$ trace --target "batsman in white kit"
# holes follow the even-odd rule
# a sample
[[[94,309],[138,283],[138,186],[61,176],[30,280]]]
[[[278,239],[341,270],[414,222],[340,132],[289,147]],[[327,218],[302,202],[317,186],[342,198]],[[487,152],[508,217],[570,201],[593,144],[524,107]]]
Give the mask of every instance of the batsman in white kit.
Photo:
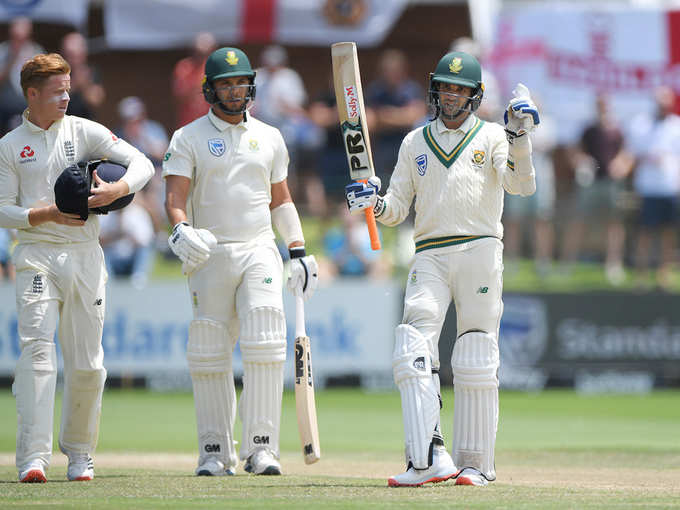
[[[174,132],[163,165],[163,175],[166,181],[166,209],[173,231],[168,241],[172,250],[182,261],[183,272],[187,274],[193,313],[186,353],[193,386],[198,432],[199,458],[196,474],[200,476],[234,475],[239,458],[245,461],[244,471],[260,475],[280,475],[279,440],[284,363],[286,356],[286,327],[282,303],[283,264],[274,240],[273,223],[289,250],[291,262],[288,289],[307,298],[315,291],[318,270],[314,257],[305,253],[301,223],[287,186],[288,153],[280,132],[251,116],[248,110],[256,95],[255,74],[245,53],[238,48],[219,48],[206,60],[203,93],[211,108],[208,114]],[[243,363],[243,390],[239,403],[239,412],[243,427],[239,456],[233,434],[236,409],[236,398],[232,368],[232,353],[238,339]]]
[[[70,86],[70,66],[59,54],[40,54],[26,61],[21,72],[21,85],[28,104],[20,125],[0,140],[0,227],[17,229],[18,244],[13,254],[16,271],[16,301],[21,352],[16,368],[13,386],[17,409],[16,464],[21,482],[45,482],[52,451],[53,412],[57,374],[57,356],[54,336],[57,329],[64,366],[64,389],[59,447],[69,458],[67,474],[69,480],[91,480],[94,476],[92,454],[97,443],[102,397],[106,374],[103,364],[102,334],[105,311],[105,284],[107,277],[102,250],[98,242],[99,221],[91,212],[106,212],[110,206],[142,188],[153,174],[153,165],[141,152],[116,137],[105,127],[89,120],[67,115]],[[87,174],[87,160],[106,158],[123,166],[120,179],[108,183],[95,173]]]
[[[406,289],[402,324],[397,327],[392,364],[394,379],[401,394],[405,437],[406,471],[388,479],[389,486],[415,486],[452,479],[459,485],[486,485],[495,478],[494,452],[498,418],[499,325],[502,313],[502,212],[504,192],[526,196],[535,193],[535,176],[529,132],[539,124],[538,112],[525,85],[519,84],[505,114],[505,130],[498,124],[482,121],[474,115],[482,100],[484,90],[479,62],[467,53],[453,52],[441,58],[430,78],[429,101],[434,110],[434,119],[424,127],[413,130],[403,140],[387,194],[379,197],[380,181],[372,177],[366,184],[357,182],[345,187],[350,210],[359,212],[368,207],[373,207],[376,220],[392,227],[405,220],[415,197],[415,257],[410,270]],[[438,340],[450,301],[455,303],[457,315],[457,333],[451,361],[455,394],[452,450],[453,458],[446,451],[440,426],[440,393]]]

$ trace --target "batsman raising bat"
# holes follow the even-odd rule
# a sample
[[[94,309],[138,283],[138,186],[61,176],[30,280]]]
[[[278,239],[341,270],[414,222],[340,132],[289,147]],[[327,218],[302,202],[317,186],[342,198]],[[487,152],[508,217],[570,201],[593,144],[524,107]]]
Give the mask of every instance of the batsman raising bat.
[[[394,379],[401,394],[405,437],[406,471],[388,479],[389,486],[414,486],[454,479],[456,484],[482,486],[495,479],[494,452],[498,418],[499,325],[502,313],[502,213],[504,192],[528,196],[535,192],[535,176],[529,132],[539,124],[539,115],[526,87],[518,83],[505,115],[505,127],[480,120],[474,115],[484,96],[480,64],[473,56],[460,52],[453,52],[443,56],[430,76],[429,103],[434,109],[434,119],[424,127],[413,130],[403,140],[388,191],[379,197],[380,180],[372,176],[367,183],[353,183],[345,187],[349,210],[359,212],[371,206],[378,221],[389,226],[399,225],[406,217],[415,198],[415,234],[416,254],[408,275],[402,323],[396,329],[392,363]],[[450,300],[455,302],[457,317],[457,333],[451,361],[455,394],[452,449],[453,459],[446,450],[440,426],[440,394],[438,340]]]
[[[168,242],[183,264],[183,270],[188,276],[193,313],[186,353],[193,386],[198,433],[199,458],[196,474],[200,476],[233,475],[238,461],[233,433],[236,408],[236,399],[232,369],[232,353],[238,337],[243,363],[243,388],[239,408],[243,428],[240,452],[245,471],[259,475],[280,475],[279,440],[284,363],[286,356],[286,326],[282,303],[283,264],[274,240],[273,223],[289,249],[291,265],[287,288],[307,299],[314,292],[317,282],[317,265],[313,255],[306,255],[301,223],[287,187],[288,153],[280,131],[252,117],[247,111],[256,95],[255,74],[245,53],[238,48],[219,48],[206,60],[203,95],[211,107],[207,114],[184,126],[174,133],[163,164],[163,175],[166,180],[166,212],[174,228]]]

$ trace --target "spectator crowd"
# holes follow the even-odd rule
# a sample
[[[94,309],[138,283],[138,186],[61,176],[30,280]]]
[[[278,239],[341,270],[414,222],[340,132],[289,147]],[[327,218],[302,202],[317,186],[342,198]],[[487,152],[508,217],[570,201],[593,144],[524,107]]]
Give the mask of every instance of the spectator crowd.
[[[591,122],[585,126],[577,143],[567,146],[557,144],[558,119],[552,117],[540,97],[534,97],[541,110],[541,125],[532,138],[538,191],[529,200],[506,195],[504,215],[506,264],[510,277],[527,258],[538,279],[571,274],[580,263],[599,263],[612,286],[628,282],[637,288],[671,288],[677,258],[678,202],[680,195],[680,124],[673,90],[661,86],[653,92],[656,110],[622,125],[607,95],[596,95]],[[392,235],[383,253],[372,252],[361,219],[347,215],[342,191],[349,174],[336,109],[330,69],[325,90],[310,95],[303,77],[295,70],[284,47],[271,44],[255,57],[257,95],[251,114],[280,129],[290,153],[289,186],[303,215],[317,220],[322,277],[389,277],[395,270],[408,265],[413,250],[409,220]],[[156,258],[167,254],[167,223],[163,209],[163,184],[159,173],[171,131],[206,113],[209,108],[200,91],[205,59],[219,44],[210,32],[197,35],[189,55],[177,62],[168,81],[176,120],[174,126],[165,126],[149,117],[143,95],[125,97],[117,103],[118,126],[114,133],[145,153],[156,167],[156,175],[127,208],[101,217],[101,240],[111,277],[127,277],[139,289],[148,283]],[[375,74],[364,85],[367,116],[376,168],[386,190],[402,138],[411,130],[428,122],[429,114],[423,76],[413,76],[403,51],[390,48],[383,50]],[[22,62],[45,49],[34,40],[32,22],[24,17],[11,21],[7,41],[0,43],[0,135],[16,127],[26,106],[18,79]],[[97,69],[88,62],[88,41],[79,31],[64,35],[59,50],[72,67],[69,114],[97,120],[98,111],[109,95]],[[450,49],[472,53],[482,62],[486,93],[478,115],[485,120],[502,122],[504,96],[493,73],[485,67],[481,47],[468,37],[454,40]],[[11,250],[15,233],[0,228],[0,279],[12,279]]]

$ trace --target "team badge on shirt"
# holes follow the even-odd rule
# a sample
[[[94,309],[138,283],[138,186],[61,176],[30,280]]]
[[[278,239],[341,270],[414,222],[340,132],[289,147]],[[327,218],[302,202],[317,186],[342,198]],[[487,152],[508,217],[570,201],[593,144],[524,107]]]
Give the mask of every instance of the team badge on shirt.
[[[259,151],[259,145],[257,140],[256,139],[252,139],[248,141],[249,149],[251,152],[255,152]]]
[[[473,163],[476,165],[480,166],[484,164],[485,160],[485,152],[480,150],[473,150]]]
[[[223,155],[225,151],[225,143],[223,139],[209,139],[208,142],[210,153],[217,157],[219,157]]]
[[[426,172],[427,168],[427,155],[425,154],[421,154],[415,158],[415,161],[417,165],[417,169],[418,173],[420,176],[424,176]]]

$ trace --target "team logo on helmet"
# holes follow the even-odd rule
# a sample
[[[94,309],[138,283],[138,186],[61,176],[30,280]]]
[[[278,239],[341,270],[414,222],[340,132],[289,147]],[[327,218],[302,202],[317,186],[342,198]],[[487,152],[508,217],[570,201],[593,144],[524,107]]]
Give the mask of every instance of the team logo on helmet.
[[[210,153],[217,157],[219,157],[223,155],[225,151],[225,143],[223,139],[209,139],[208,142]]]
[[[228,64],[233,66],[237,64],[239,60],[234,51],[228,51],[225,60]]]
[[[418,173],[420,176],[424,176],[426,172],[427,168],[427,156],[426,154],[422,154],[417,157],[416,157],[415,161],[417,165],[417,169]]]
[[[449,64],[449,68],[450,72],[457,74],[463,69],[462,60],[461,58],[457,57],[452,59],[451,63]]]

